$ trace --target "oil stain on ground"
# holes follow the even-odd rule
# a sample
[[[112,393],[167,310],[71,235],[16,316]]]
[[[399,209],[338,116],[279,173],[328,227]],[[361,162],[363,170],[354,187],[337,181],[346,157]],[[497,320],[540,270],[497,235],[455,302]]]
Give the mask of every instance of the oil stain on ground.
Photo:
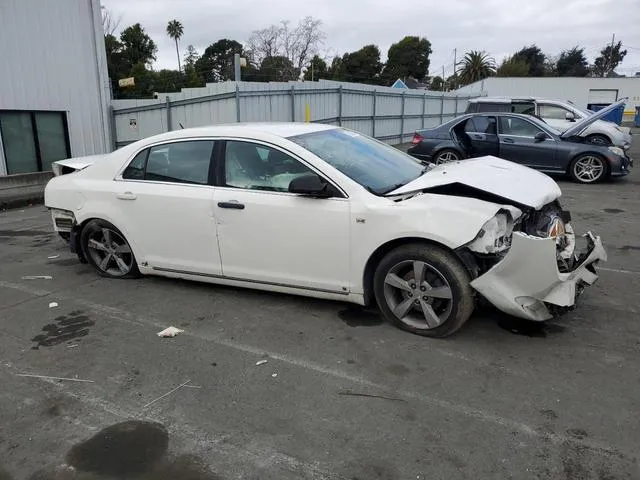
[[[565,327],[560,325],[547,322],[542,322],[530,321],[513,317],[504,316],[498,321],[498,325],[502,328],[514,334],[531,337],[544,338],[551,334],[565,332]]]
[[[31,349],[39,349],[39,347],[51,347],[74,339],[78,339],[85,336],[89,333],[88,327],[92,326],[96,323],[93,321],[81,311],[75,311],[67,315],[56,317],[55,323],[45,325],[42,329],[43,333],[36,336],[31,340],[37,344]]]
[[[74,480],[82,478],[98,478],[106,480],[178,480],[223,480],[223,478],[212,471],[203,459],[194,455],[182,455],[172,457],[168,455],[169,434],[164,425],[156,422],[130,420],[107,427],[85,441],[72,447],[66,457],[66,468],[40,471],[31,476],[29,480]]]
[[[607,213],[617,214],[618,213],[623,213],[626,211],[621,209],[615,208],[606,208],[602,210]]]
[[[349,306],[349,307],[338,312],[338,316],[350,327],[367,326],[376,326],[384,323],[384,319],[378,314],[361,308]]]

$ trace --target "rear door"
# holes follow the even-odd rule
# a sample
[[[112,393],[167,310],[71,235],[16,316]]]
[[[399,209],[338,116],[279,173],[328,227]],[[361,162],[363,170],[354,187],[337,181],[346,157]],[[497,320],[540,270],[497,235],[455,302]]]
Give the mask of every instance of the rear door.
[[[498,120],[499,146],[499,157],[505,159],[539,169],[550,170],[556,170],[559,168],[555,165],[556,153],[556,141],[545,132],[533,123],[522,117],[508,116],[499,116]],[[543,132],[547,137],[543,140],[538,140],[534,137]]]
[[[497,121],[495,116],[475,116],[466,121],[465,132],[469,140],[471,147],[471,156],[476,157],[489,155],[498,156],[499,152],[499,142],[497,132]]]

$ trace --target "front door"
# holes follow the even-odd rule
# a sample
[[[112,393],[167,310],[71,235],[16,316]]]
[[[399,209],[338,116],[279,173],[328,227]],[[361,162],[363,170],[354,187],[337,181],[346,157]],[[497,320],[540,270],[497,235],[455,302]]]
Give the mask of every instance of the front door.
[[[465,128],[465,132],[470,143],[471,147],[470,156],[475,157],[491,155],[498,156],[499,148],[496,117],[483,115],[470,118],[466,123]]]
[[[194,140],[162,144],[144,150],[137,155],[123,172],[121,181],[114,182],[115,188],[112,213],[113,220],[134,246],[139,256],[138,261],[147,263],[149,267],[162,270],[203,273],[215,275],[221,274],[221,265],[217,242],[216,225],[212,210],[213,188],[209,179],[209,173],[214,142],[210,140]]]
[[[523,118],[507,116],[499,116],[499,157],[505,159],[531,167],[546,170],[557,170],[559,166],[555,165],[556,149],[556,141],[549,135],[533,123]],[[535,138],[540,132],[546,136],[544,140]]]
[[[246,141],[228,140],[218,162],[217,185],[214,195],[214,207],[218,221],[218,236],[224,276],[241,280],[348,294],[350,241],[349,234],[349,202],[347,198],[312,198],[288,193],[289,182],[299,175],[313,172],[311,168],[298,159],[272,146]]]

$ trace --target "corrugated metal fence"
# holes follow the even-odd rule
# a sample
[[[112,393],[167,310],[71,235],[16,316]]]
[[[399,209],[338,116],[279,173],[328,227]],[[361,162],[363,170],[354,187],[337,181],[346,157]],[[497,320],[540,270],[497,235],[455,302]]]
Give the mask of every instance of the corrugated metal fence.
[[[415,130],[436,126],[464,112],[468,99],[474,97],[429,91],[397,89],[322,80],[318,82],[281,82],[277,83],[227,82],[207,85],[201,88],[185,89],[176,93],[158,94],[158,100],[114,100],[112,104],[116,148],[146,137],[176,129],[208,125],[241,122],[289,121],[303,122],[308,111],[312,122],[327,123],[346,127],[391,143],[402,143],[409,140]]]

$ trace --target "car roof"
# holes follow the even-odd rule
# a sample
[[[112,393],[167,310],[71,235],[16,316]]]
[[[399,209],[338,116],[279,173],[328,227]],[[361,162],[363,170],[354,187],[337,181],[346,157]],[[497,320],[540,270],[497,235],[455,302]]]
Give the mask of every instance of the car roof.
[[[517,96],[519,97],[479,97],[470,99],[469,102],[474,103],[484,103],[488,102],[495,103],[509,103],[513,101],[532,101],[541,99],[537,97]]]

